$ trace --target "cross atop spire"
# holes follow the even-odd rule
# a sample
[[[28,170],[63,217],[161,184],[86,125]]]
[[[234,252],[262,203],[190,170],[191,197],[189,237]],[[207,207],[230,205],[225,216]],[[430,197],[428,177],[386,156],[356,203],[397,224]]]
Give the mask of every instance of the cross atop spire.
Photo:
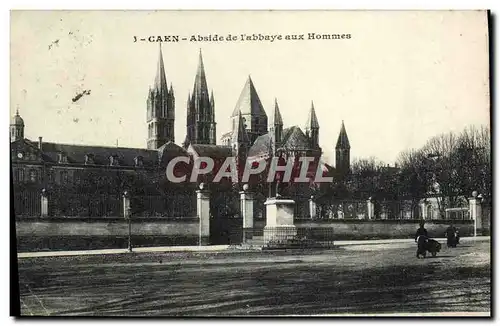
[[[347,134],[346,130],[343,119],[342,121],[341,129],[340,131],[337,142],[336,147],[336,149],[350,149],[350,145]]]
[[[162,91],[166,93],[168,91],[168,87],[166,77],[163,58],[161,46],[161,42],[160,41],[159,53],[159,57],[158,61],[156,74],[154,84],[154,90],[158,92],[162,92]]]
[[[305,130],[319,129],[319,125],[317,117],[315,112],[314,105],[313,101],[311,101],[311,108],[308,117]]]

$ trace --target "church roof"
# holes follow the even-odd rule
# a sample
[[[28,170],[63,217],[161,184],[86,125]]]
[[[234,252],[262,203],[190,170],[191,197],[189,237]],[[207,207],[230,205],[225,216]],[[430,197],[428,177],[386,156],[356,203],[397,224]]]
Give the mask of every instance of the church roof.
[[[85,164],[85,157],[88,153],[93,155],[93,161],[95,165],[109,165],[109,156],[116,156],[120,166],[135,166],[135,158],[141,156],[143,159],[143,166],[155,166],[158,161],[158,153],[156,150],[140,149],[136,148],[114,147],[96,146],[80,145],[64,144],[48,142],[42,142],[42,152],[47,159],[57,164],[59,153],[63,153],[67,156],[68,163],[81,164]],[[38,147],[38,142],[31,141],[32,146]]]
[[[261,156],[266,155],[270,152],[272,143],[271,134],[267,133],[258,137],[257,138],[254,143],[249,150],[248,155],[249,157],[256,156]]]
[[[201,156],[213,158],[224,158],[232,156],[232,152],[231,147],[225,146],[216,145],[200,144],[191,144],[188,149],[188,153],[189,152],[193,154],[193,150],[197,156],[201,157]]]
[[[315,111],[313,102],[311,102],[311,108],[309,112],[307,121],[306,126],[306,130],[317,129],[319,128],[319,125],[317,117]]]
[[[292,126],[294,127],[287,128],[283,130],[283,136],[280,148],[287,150],[307,150],[311,149],[307,138],[300,128],[297,126]],[[263,156],[268,154],[271,149],[272,140],[271,133],[267,133],[258,137],[252,146],[249,151],[248,156]]]
[[[183,148],[171,141],[169,141],[157,149],[158,155],[158,159],[163,162],[174,157],[181,156],[189,156],[188,152]]]
[[[281,147],[291,150],[305,150],[310,149],[309,143],[308,139],[302,131],[298,126],[292,126],[294,127],[287,128],[283,130],[283,134],[282,143]]]
[[[240,111],[244,115],[248,114],[255,115],[263,115],[267,116],[253,83],[251,77],[249,76],[241,92],[238,100],[234,110],[231,117],[236,117]]]
[[[342,120],[341,130],[339,134],[336,146],[336,149],[350,149],[350,145],[345,127],[344,123]]]

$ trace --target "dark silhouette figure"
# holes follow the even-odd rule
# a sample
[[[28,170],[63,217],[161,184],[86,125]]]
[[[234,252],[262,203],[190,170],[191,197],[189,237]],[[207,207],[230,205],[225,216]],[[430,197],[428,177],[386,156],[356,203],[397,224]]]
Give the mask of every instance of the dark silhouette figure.
[[[459,243],[459,239],[458,230],[452,225],[450,225],[446,230],[445,235],[447,239],[447,246],[455,248],[458,243]]]
[[[427,249],[426,248],[427,243],[428,239],[428,235],[427,231],[424,227],[424,222],[421,222],[420,225],[419,230],[418,228],[415,237],[415,242],[417,242],[417,250],[416,255],[419,259],[421,254],[425,259]]]

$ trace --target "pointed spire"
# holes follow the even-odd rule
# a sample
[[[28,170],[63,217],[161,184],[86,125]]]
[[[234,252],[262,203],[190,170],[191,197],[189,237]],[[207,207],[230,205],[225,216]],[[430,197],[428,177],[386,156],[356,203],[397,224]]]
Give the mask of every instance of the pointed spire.
[[[305,129],[307,130],[318,129],[319,129],[319,125],[317,117],[315,112],[314,105],[313,101],[311,101],[311,108],[308,117]]]
[[[274,111],[272,119],[273,119],[272,121],[273,125],[283,125],[283,122],[281,114],[279,108],[277,100],[277,98],[275,98],[275,104]]]
[[[159,53],[159,57],[158,61],[156,74],[154,84],[154,90],[158,92],[162,92],[162,91],[166,92],[168,90],[168,86],[167,84],[165,71],[162,52],[161,43],[160,41]]]
[[[233,132],[232,137],[232,142],[233,144],[238,143],[249,143],[249,138],[245,128],[244,125],[242,116],[240,111],[238,115],[238,124],[237,129]]]
[[[206,78],[203,61],[202,53],[200,47],[199,54],[199,61],[196,75],[195,80],[193,92],[193,96],[198,96],[199,98],[203,94],[208,97],[208,90]]]
[[[336,149],[350,149],[350,145],[345,127],[343,119],[342,122],[341,129],[340,131],[337,142],[336,147]]]
[[[169,93],[173,95],[173,87],[172,83],[170,84]]]
[[[239,111],[246,115],[252,115],[267,116],[256,90],[253,82],[250,75],[249,75],[245,84],[240,94],[239,98],[231,116],[232,117],[236,117]]]

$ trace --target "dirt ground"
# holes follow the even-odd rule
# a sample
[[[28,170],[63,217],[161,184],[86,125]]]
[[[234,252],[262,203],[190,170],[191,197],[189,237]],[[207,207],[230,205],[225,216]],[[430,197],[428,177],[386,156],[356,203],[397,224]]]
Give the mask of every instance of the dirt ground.
[[[38,258],[23,258],[18,260],[22,315],[101,316],[195,316],[299,315],[363,313],[490,312],[491,287],[490,242],[463,238],[462,244],[455,248],[443,248],[436,258],[417,259],[415,242],[345,246],[330,250],[258,252],[184,253],[154,253]]]

